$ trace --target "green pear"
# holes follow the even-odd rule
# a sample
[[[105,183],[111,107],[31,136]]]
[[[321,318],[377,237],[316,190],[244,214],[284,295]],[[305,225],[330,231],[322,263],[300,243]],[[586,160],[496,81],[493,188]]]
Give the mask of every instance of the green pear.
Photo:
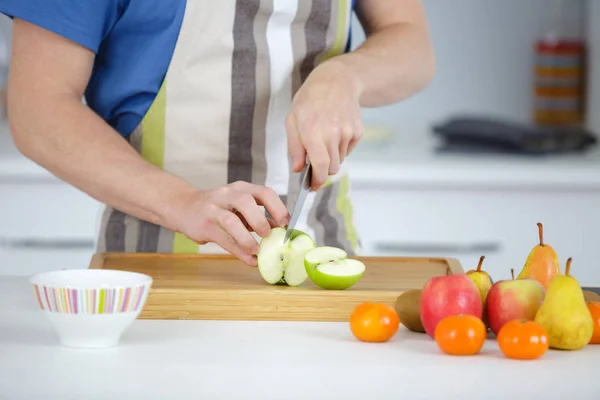
[[[557,275],[550,281],[545,298],[535,317],[535,322],[543,326],[548,334],[550,348],[562,350],[578,350],[584,347],[590,342],[593,332],[593,320],[590,312],[586,304],[583,292],[577,280],[570,275],[571,258],[568,258],[564,275]]]

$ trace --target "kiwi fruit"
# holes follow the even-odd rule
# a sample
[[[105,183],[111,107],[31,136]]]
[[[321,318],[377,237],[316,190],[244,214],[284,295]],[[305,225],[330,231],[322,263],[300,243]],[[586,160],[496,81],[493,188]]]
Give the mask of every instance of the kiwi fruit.
[[[585,301],[593,301],[600,302],[600,295],[594,292],[586,290],[583,291]]]
[[[395,308],[401,323],[408,329],[415,332],[425,333],[425,330],[422,324],[420,314],[420,302],[421,290],[412,289],[414,290],[409,290],[401,294],[396,301]]]

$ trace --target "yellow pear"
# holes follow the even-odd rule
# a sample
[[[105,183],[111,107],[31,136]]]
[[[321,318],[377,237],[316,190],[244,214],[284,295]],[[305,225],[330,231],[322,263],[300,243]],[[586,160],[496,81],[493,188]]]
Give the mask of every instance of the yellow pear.
[[[483,261],[485,258],[485,256],[481,256],[476,270],[469,270],[466,274],[476,285],[478,289],[482,303],[483,310],[482,319],[486,327],[489,328],[487,314],[485,311],[486,300],[488,293],[492,287],[493,283],[492,279],[489,274],[481,269]]]
[[[493,283],[491,278],[488,273],[482,270],[482,266],[485,256],[481,256],[476,270],[470,270],[465,274],[470,278],[471,278],[476,285],[479,291],[482,303],[482,305],[485,305],[486,298],[489,291]]]
[[[550,282],[556,275],[560,274],[560,264],[555,250],[549,245],[544,243],[543,236],[543,225],[538,222],[539,244],[532,249],[527,258],[523,268],[517,277],[517,279],[535,279],[547,290]]]
[[[550,348],[562,350],[578,350],[584,347],[590,342],[593,332],[593,320],[590,312],[586,304],[583,292],[577,280],[570,275],[571,258],[569,258],[566,265],[565,274],[555,276],[550,283],[543,302],[536,315],[535,322],[543,326],[548,334]]]

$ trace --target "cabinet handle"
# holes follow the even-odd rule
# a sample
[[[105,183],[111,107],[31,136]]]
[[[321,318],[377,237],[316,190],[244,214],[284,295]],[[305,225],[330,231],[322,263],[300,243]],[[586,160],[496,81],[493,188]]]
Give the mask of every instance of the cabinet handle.
[[[487,242],[467,244],[456,244],[412,243],[390,242],[376,242],[375,247],[377,250],[387,252],[402,252],[425,253],[478,253],[476,254],[486,253],[486,254],[499,252],[501,248],[500,244],[496,242]]]
[[[0,238],[0,248],[11,249],[93,249],[95,244],[94,240],[88,239],[37,239],[33,238],[17,239],[12,239]]]

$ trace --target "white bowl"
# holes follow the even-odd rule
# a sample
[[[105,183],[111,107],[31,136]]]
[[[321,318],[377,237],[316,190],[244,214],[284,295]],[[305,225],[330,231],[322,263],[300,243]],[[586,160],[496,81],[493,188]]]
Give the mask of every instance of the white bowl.
[[[49,319],[57,333],[63,346],[74,348],[106,348],[116,346],[119,342],[122,335],[138,316],[145,304],[153,281],[151,277],[143,274],[123,271],[87,269],[89,270],[66,270],[37,274],[30,279],[39,305]]]

